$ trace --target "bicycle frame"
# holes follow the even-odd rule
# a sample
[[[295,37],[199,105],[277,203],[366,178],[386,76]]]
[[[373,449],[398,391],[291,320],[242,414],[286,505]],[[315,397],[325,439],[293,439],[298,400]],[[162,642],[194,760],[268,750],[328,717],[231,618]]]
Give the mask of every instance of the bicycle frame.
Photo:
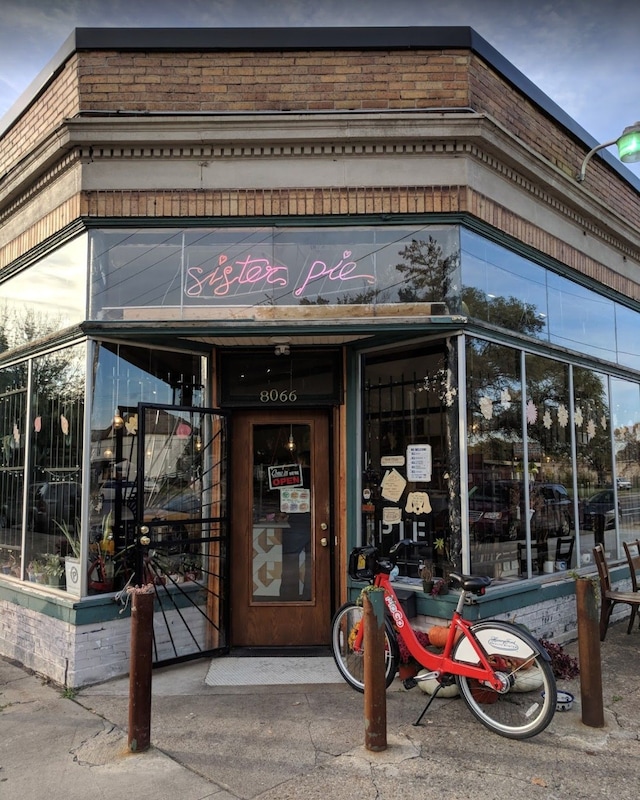
[[[491,665],[484,650],[471,630],[473,623],[464,619],[462,614],[466,593],[462,591],[452,618],[446,642],[442,654],[434,653],[426,649],[420,644],[396,595],[388,574],[380,573],[375,576],[373,586],[384,589],[384,600],[391,617],[396,632],[403,640],[412,657],[421,665],[432,673],[431,677],[439,678],[444,674],[459,675],[480,681],[502,694],[510,688],[498,674],[496,668]],[[462,635],[478,657],[479,665],[456,660],[452,658],[453,649]],[[354,648],[362,648],[364,633],[362,624],[356,634]]]

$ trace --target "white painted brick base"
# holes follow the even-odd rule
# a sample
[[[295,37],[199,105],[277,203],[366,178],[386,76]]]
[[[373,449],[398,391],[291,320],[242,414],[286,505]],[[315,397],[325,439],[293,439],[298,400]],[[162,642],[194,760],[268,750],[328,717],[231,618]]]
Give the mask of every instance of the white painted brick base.
[[[131,623],[129,618],[81,626],[75,626],[26,608],[0,600],[0,655],[18,662],[28,668],[62,686],[78,688],[128,674],[129,669]],[[195,645],[182,620],[174,613],[167,613],[171,637],[160,614],[154,620],[157,657],[154,652],[154,661],[170,658],[181,655],[193,652]],[[188,620],[192,632],[200,644],[204,641],[204,617],[196,610],[182,609],[182,618]]]

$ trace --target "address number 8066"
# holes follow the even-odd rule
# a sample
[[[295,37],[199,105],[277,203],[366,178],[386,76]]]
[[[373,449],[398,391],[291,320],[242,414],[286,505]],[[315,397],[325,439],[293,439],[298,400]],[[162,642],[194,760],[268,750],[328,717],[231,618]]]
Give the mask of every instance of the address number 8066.
[[[275,389],[265,390],[267,389],[260,391],[260,402],[265,403],[274,403],[278,402],[283,403],[292,403],[297,401],[297,390],[281,390]]]

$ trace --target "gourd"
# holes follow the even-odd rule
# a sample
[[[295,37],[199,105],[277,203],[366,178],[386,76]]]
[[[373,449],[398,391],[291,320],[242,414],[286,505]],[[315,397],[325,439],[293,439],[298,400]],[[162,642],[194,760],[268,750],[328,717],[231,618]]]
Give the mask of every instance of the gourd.
[[[444,648],[449,632],[449,626],[432,625],[428,631],[429,641],[431,645],[437,648]]]

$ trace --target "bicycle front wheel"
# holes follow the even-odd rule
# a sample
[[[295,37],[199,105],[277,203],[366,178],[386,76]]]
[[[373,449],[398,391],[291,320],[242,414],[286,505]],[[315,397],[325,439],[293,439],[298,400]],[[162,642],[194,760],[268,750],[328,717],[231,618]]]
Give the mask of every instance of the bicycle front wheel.
[[[363,608],[352,602],[348,602],[339,608],[332,621],[331,638],[333,656],[339,671],[350,686],[360,692],[364,692],[364,646],[355,648],[355,639],[364,618]],[[384,640],[385,652],[385,684],[387,688],[392,682],[398,667],[399,654],[396,636],[390,621],[385,618]]]
[[[476,680],[457,675],[456,680],[460,693],[473,715],[489,729],[507,738],[524,739],[538,734],[548,726],[555,712],[557,695],[555,679],[546,652],[540,643],[516,625],[494,621],[481,622],[471,627],[471,631],[488,655],[491,663],[505,680],[505,692],[498,692]],[[455,660],[478,664],[478,658],[466,638],[461,638],[457,644],[453,656]]]

